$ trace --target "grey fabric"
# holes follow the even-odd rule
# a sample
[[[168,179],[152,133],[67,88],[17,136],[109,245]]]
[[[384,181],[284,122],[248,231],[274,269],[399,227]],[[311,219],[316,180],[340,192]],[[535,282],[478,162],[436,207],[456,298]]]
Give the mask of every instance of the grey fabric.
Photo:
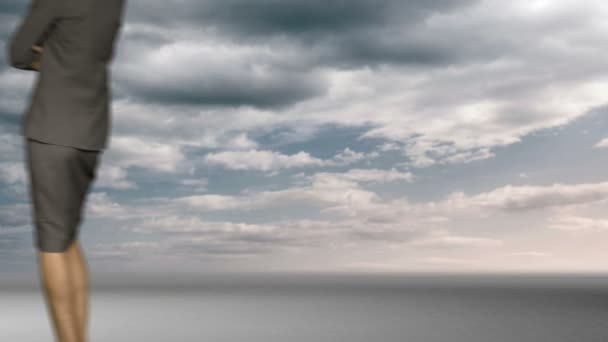
[[[104,151],[95,151],[44,143],[29,139],[25,139],[25,148],[29,182],[29,190],[32,200],[32,220],[34,224],[33,236],[35,245],[41,252],[64,252],[78,236],[85,206],[87,195],[96,177],[100,156]]]
[[[109,89],[109,71],[108,64],[112,61],[115,44],[122,22],[125,0],[32,0],[24,19],[14,32],[7,45],[7,53],[11,66],[24,70],[34,70],[30,64],[40,57],[41,66],[36,85],[31,96],[31,100],[24,116],[21,133],[24,137],[54,144],[90,150],[102,150],[107,148],[109,135],[111,128],[111,93]],[[31,49],[32,45],[42,45],[45,51],[40,55]]]

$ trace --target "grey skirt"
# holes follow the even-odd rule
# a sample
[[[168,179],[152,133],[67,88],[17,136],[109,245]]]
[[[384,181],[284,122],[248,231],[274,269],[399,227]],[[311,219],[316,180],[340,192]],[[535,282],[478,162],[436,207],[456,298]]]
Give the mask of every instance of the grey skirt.
[[[29,176],[29,190],[32,201],[32,214],[34,246],[41,252],[64,252],[78,237],[80,224],[82,220],[85,201],[88,193],[95,178],[101,151],[87,150],[46,143],[26,138],[26,164]]]

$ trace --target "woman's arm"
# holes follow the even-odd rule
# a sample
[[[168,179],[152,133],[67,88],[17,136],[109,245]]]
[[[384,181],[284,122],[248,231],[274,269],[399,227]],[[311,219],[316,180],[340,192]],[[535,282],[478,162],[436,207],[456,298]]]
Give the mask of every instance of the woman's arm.
[[[25,18],[14,34],[9,44],[7,44],[9,48],[9,59],[11,66],[19,69],[28,70],[38,70],[31,67],[41,55],[32,48],[35,45],[41,46],[51,32],[57,16],[57,2],[62,0],[32,0],[29,9]]]

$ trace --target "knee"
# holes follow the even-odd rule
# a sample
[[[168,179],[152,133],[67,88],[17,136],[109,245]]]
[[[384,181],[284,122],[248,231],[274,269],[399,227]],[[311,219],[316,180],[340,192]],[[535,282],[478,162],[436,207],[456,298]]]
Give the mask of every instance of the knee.
[[[72,219],[72,222],[64,221],[41,219],[37,219],[34,232],[35,236],[35,245],[39,251],[50,253],[65,253],[76,239],[77,237],[77,226]]]
[[[75,240],[71,238],[57,239],[59,238],[52,239],[46,238],[42,236],[38,235],[36,246],[39,252],[52,253],[66,253],[74,241]]]
[[[66,253],[68,248],[67,245],[52,245],[41,244],[37,245],[38,252],[49,253]]]

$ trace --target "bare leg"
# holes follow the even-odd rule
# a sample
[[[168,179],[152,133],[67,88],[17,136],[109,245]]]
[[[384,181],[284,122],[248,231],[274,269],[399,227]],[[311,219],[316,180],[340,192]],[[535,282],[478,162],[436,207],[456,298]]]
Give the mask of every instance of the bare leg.
[[[88,322],[89,286],[88,271],[86,263],[86,258],[78,240],[67,249],[67,258],[71,283],[73,287],[73,303],[77,318],[80,336],[79,341],[84,342],[88,341]]]
[[[40,273],[48,311],[51,317],[55,335],[59,342],[85,342],[80,339],[79,321],[76,313],[74,301],[74,286],[71,281],[70,269],[68,259],[68,252],[45,252],[38,250]]]

